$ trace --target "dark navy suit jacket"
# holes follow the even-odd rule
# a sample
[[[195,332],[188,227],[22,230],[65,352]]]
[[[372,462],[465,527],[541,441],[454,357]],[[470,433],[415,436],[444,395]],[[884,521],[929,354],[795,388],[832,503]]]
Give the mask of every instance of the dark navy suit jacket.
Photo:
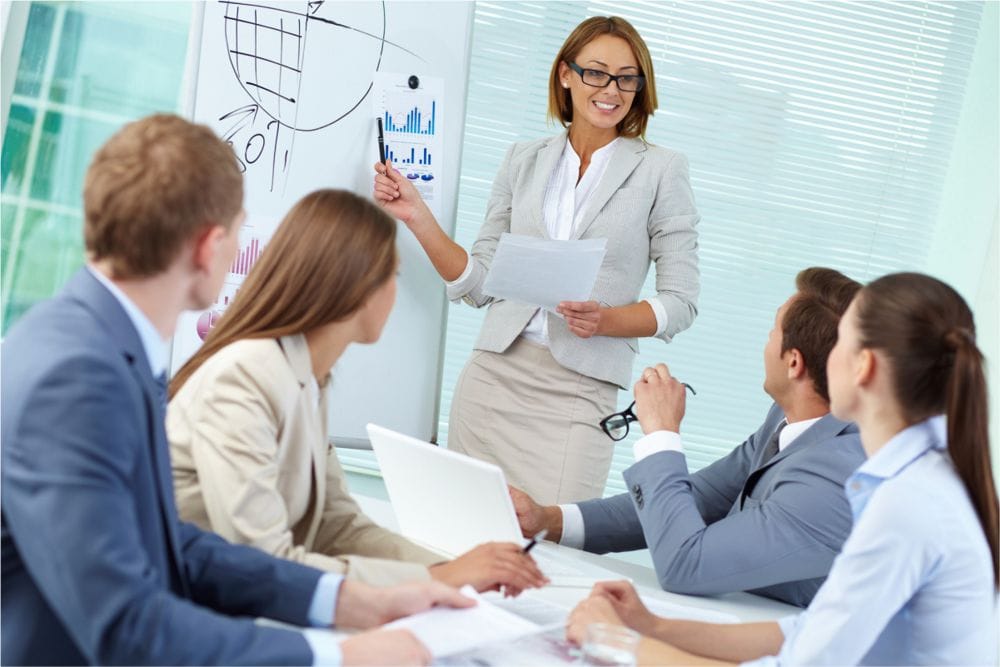
[[[57,297],[34,308],[11,329],[2,346],[2,606],[2,663],[7,664],[311,664],[312,653],[301,632],[254,624],[253,617],[266,617],[303,626],[321,572],[224,541],[178,519],[172,493],[171,469],[160,400],[140,338],[119,302],[91,273],[81,269]]]
[[[848,476],[866,460],[856,426],[826,414],[775,456],[764,462],[764,447],[786,417],[778,406],[773,404],[760,428],[728,455],[693,474],[688,473],[684,454],[671,451],[655,453],[637,462],[623,473],[629,493],[579,504],[584,520],[586,550],[600,553],[649,547],[660,584],[666,590],[686,594],[707,595],[746,590],[805,608],[824,581],[852,526],[852,515],[843,487]]]

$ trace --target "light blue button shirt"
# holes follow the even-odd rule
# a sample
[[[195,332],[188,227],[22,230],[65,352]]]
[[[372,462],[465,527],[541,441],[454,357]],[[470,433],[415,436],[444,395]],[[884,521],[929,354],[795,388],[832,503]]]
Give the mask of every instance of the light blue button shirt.
[[[167,344],[153,324],[137,305],[130,300],[127,295],[102,273],[91,266],[86,266],[92,275],[108,289],[122,307],[139,336],[153,376],[158,376],[166,370],[168,356]],[[308,611],[308,620],[314,626],[327,628],[332,625],[338,596],[343,576],[327,572],[320,578]],[[313,653],[314,665],[337,666],[342,663],[342,655],[338,640],[326,630],[305,630],[304,635]]]
[[[945,418],[938,416],[901,431],[846,480],[845,487],[856,523],[830,573],[808,609],[779,623],[786,638],[778,655],[757,660],[753,665],[842,665],[865,664],[917,665],[996,665],[998,648],[997,603],[990,550],[975,511],[947,453]]]
[[[99,271],[88,265],[86,269],[111,293],[121,306],[138,334],[148,361],[152,375],[155,379],[166,370],[168,356],[167,344],[151,321],[136,304],[132,302],[124,292],[108,278]]]
[[[344,576],[332,573],[326,573],[320,578],[308,612],[309,623],[318,628],[328,628],[333,622],[337,599]],[[305,630],[304,635],[313,653],[314,665],[336,666],[342,664],[342,654],[338,640],[327,630]]]

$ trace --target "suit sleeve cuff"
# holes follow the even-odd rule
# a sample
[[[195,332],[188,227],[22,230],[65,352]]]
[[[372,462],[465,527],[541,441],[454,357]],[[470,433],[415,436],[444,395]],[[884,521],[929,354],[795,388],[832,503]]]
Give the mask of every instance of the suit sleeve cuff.
[[[309,608],[307,617],[310,624],[315,627],[322,627],[327,628],[335,624],[335,610],[340,588],[344,580],[343,575],[332,573],[327,573],[320,577]]]
[[[578,549],[582,549],[585,541],[585,528],[582,513],[577,504],[564,504],[559,506],[562,513],[562,518],[563,524],[561,537],[559,541],[560,545],[566,546]]]
[[[633,449],[634,457],[637,462],[653,454],[665,451],[674,451],[684,453],[682,442],[679,433],[663,430],[665,431],[656,431],[645,436],[636,442]]]
[[[668,322],[668,315],[662,302],[656,298],[648,298],[643,301],[649,304],[652,309],[656,319],[657,327],[653,337],[660,337],[666,330]]]
[[[334,634],[327,630],[306,629],[302,632],[313,654],[313,665],[317,667],[324,666],[332,666],[336,667],[342,665],[342,653],[339,640]]]

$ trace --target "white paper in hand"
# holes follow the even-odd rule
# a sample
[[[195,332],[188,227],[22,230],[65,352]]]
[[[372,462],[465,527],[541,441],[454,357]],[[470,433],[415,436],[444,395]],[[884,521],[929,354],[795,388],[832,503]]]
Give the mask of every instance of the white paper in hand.
[[[483,284],[483,291],[494,298],[511,300],[541,307],[553,312],[560,301],[585,301],[590,300],[599,270],[606,253],[606,239],[552,240],[507,233],[503,233],[494,254],[490,269]]]

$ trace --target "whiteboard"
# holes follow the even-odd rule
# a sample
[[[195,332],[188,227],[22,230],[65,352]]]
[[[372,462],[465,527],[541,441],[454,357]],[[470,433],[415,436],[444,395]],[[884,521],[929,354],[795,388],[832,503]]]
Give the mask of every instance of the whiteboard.
[[[193,353],[239,287],[244,276],[286,212],[303,195],[323,187],[343,188],[371,197],[372,165],[378,158],[376,120],[380,86],[386,80],[409,82],[411,74],[419,78],[414,93],[434,89],[434,111],[423,110],[421,123],[398,120],[391,125],[403,131],[413,124],[434,135],[442,154],[434,156],[435,200],[430,204],[447,232],[453,232],[464,116],[473,4],[449,2],[248,2],[223,0],[205,3],[192,31],[187,77],[190,117],[206,124],[231,143],[244,169],[246,221],[240,232],[240,251],[216,305],[203,313],[185,313],[173,341],[171,368],[175,372]],[[401,259],[397,301],[380,340],[371,346],[352,345],[334,367],[330,394],[329,435],[338,446],[368,446],[365,423],[372,422],[433,442],[436,438],[446,307],[443,283],[410,232],[400,223],[397,242]]]

